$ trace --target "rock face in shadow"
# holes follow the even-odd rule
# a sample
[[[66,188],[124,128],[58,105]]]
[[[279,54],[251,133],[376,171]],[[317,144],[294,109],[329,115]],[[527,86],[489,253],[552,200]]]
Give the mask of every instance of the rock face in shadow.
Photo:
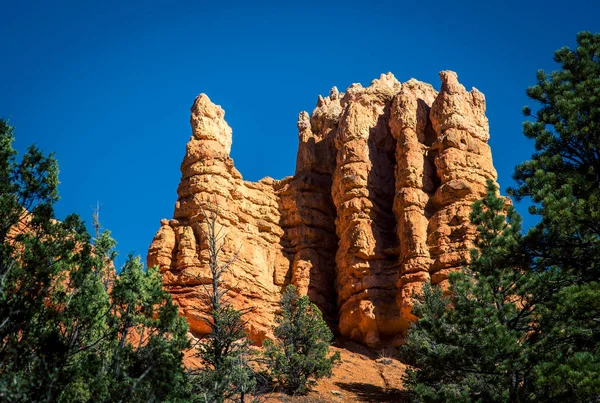
[[[148,252],[148,265],[160,265],[164,282],[189,322],[193,333],[202,334],[209,331],[198,310],[202,307],[202,283],[209,280],[207,245],[202,230],[204,219],[200,205],[215,211],[224,236],[221,263],[234,260],[224,280],[233,305],[253,309],[247,318],[249,335],[258,343],[269,336],[282,290],[291,283],[318,305],[327,321],[342,336],[374,347],[401,343],[412,318],[413,296],[425,282],[445,283],[449,272],[460,267],[473,243],[474,229],[468,221],[472,202],[484,196],[486,179],[496,180],[490,149],[484,95],[474,88],[468,93],[452,71],[440,72],[442,84],[439,94],[432,86],[412,79],[402,84],[389,72],[365,88],[355,83],[342,94],[334,87],[326,98],[320,96],[312,115],[302,111],[298,119],[299,144],[295,176],[279,180],[268,178],[255,182],[244,181],[229,155],[233,133],[224,119],[224,111],[203,94],[197,97],[191,109],[192,136],[187,146],[173,219],[163,220]]]

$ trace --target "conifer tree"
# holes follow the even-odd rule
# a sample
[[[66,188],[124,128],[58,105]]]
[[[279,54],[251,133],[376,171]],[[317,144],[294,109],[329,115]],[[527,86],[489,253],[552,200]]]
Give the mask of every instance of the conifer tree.
[[[238,310],[233,307],[226,298],[229,290],[222,281],[222,277],[237,258],[237,253],[225,263],[221,262],[220,252],[223,246],[223,236],[217,222],[219,205],[215,202],[205,207],[203,202],[198,200],[204,225],[200,230],[208,245],[210,280],[210,284],[206,284],[205,279],[195,276],[203,285],[202,300],[203,306],[199,313],[211,330],[195,345],[195,356],[201,360],[202,368],[192,370],[193,401],[217,403],[228,401],[245,401],[255,393],[257,381],[252,369],[249,365],[250,351],[250,342],[245,333],[243,316],[249,309]]]
[[[10,402],[111,402],[115,401],[150,402],[182,399],[187,395],[185,373],[182,363],[182,350],[187,345],[186,324],[162,286],[157,269],[143,271],[138,259],[129,258],[119,277],[115,278],[112,259],[115,243],[105,231],[93,245],[84,224],[78,216],[72,215],[59,222],[54,218],[53,205],[58,199],[58,166],[51,154],[48,158],[32,146],[19,162],[12,146],[13,128],[0,119],[0,249],[0,400]],[[111,273],[113,278],[110,293],[104,281]]]
[[[535,364],[536,384],[547,399],[567,401],[591,401],[600,398],[600,34],[582,32],[577,35],[578,46],[574,49],[564,47],[555,52],[554,60],[561,65],[561,70],[548,74],[538,70],[537,84],[527,90],[528,96],[540,105],[535,113],[528,107],[523,108],[525,115],[534,118],[524,124],[524,134],[535,141],[536,152],[531,159],[517,166],[514,177],[518,186],[508,191],[519,200],[529,197],[533,204],[529,211],[540,218],[539,224],[532,228],[526,238],[524,248],[532,257],[531,270],[536,273],[553,273],[552,281],[544,282],[547,296],[540,307],[538,323],[540,338],[536,345]]]
[[[558,401],[581,402],[597,401],[600,396],[600,154],[600,35],[583,32],[577,35],[578,48],[562,48],[554,54],[562,69],[548,74],[538,71],[536,85],[526,90],[529,97],[541,105],[535,114],[526,106],[523,112],[534,119],[524,123],[524,135],[535,140],[536,152],[531,159],[517,166],[514,177],[518,186],[508,191],[518,199],[531,198],[530,212],[540,217],[539,223],[521,236],[520,219],[511,207],[504,209],[502,200],[496,196],[496,189],[489,183],[487,199],[475,204],[471,218],[478,230],[477,251],[473,251],[471,264],[462,271],[451,275],[449,295],[445,297],[439,288],[425,287],[421,303],[416,308],[418,320],[410,331],[403,355],[415,367],[407,373],[407,385],[417,401],[553,402]]]
[[[406,345],[402,350],[403,358],[415,368],[407,372],[406,386],[414,393],[416,401],[431,402],[478,402],[528,401],[522,395],[527,394],[522,387],[530,382],[531,364],[527,361],[533,328],[532,307],[536,300],[536,277],[529,276],[525,269],[527,260],[520,252],[522,237],[519,217],[511,206],[505,209],[505,200],[497,195],[498,188],[490,181],[486,198],[474,205],[471,218],[479,233],[476,249],[472,251],[472,263],[468,268],[449,275],[451,295],[445,296],[440,287],[424,286],[422,301],[415,306],[414,313],[419,319],[409,331]]]
[[[292,285],[288,285],[281,299],[282,316],[277,319],[278,325],[274,330],[275,342],[265,340],[265,354],[269,368],[273,377],[279,381],[287,391],[293,394],[302,394],[306,393],[309,381],[320,378],[330,376],[333,368],[340,360],[339,351],[330,356],[329,349],[333,335],[324,320],[318,307],[310,302],[308,296],[299,296],[296,288]]]

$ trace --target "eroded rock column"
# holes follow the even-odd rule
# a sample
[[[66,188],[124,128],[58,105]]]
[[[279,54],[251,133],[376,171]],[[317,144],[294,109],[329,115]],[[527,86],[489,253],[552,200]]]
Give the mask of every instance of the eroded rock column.
[[[299,114],[298,123],[299,146],[294,177],[283,186],[279,192],[281,202],[282,226],[285,232],[284,239],[287,248],[293,255],[291,269],[291,283],[297,287],[301,295],[307,295],[321,310],[325,318],[332,328],[337,329],[337,303],[334,283],[336,274],[335,255],[338,240],[335,231],[335,222],[336,212],[331,194],[332,176],[336,162],[336,152],[334,141],[341,112],[340,95],[336,87],[331,90],[329,97],[320,97],[311,117],[306,111]]]
[[[397,254],[396,224],[392,209],[394,193],[395,142],[388,129],[389,107],[393,97],[400,89],[400,83],[390,73],[375,81],[366,89],[355,83],[348,89],[342,101],[343,110],[335,140],[337,151],[337,164],[334,172],[332,194],[337,209],[336,230],[340,241],[336,255],[340,329],[342,335],[373,346],[378,345],[382,339],[392,338],[399,334],[400,316],[396,302]]]
[[[427,242],[427,236],[430,212],[430,198],[438,184],[434,165],[428,149],[437,137],[429,119],[430,108],[438,93],[431,85],[414,80],[402,84],[402,89],[395,97],[391,107],[390,118],[390,130],[396,141],[396,158],[394,211],[397,221],[397,234],[400,244],[398,291],[397,303],[400,309],[404,328],[408,328],[410,322],[413,318],[411,311],[414,304],[413,295],[420,291],[422,284],[430,280],[429,270],[432,263]]]
[[[236,259],[223,278],[224,286],[232,291],[227,295],[234,306],[254,309],[247,318],[249,325],[247,330],[252,338],[259,343],[270,333],[281,290],[289,276],[289,260],[285,255],[280,244],[283,231],[279,225],[280,219],[278,198],[275,194],[276,181],[266,178],[256,183],[243,181],[241,175],[234,167],[229,155],[232,142],[232,131],[224,119],[223,108],[212,103],[206,95],[202,94],[196,98],[191,110],[191,123],[193,135],[187,145],[184,159],[181,165],[182,174],[173,220],[161,220],[161,226],[150,247],[148,255],[148,265],[159,265],[163,274],[163,281],[188,320],[192,333],[200,335],[210,331],[201,314],[203,306],[202,283],[210,283],[210,273],[208,265],[208,245],[201,228],[206,223],[200,205],[210,212],[216,212],[218,225],[222,229],[223,241],[219,264],[224,264],[237,255]]]
[[[435,156],[434,161],[440,184],[431,201],[434,212],[429,220],[428,243],[432,260],[430,271],[432,284],[445,283],[449,272],[461,267],[463,263],[469,259],[469,254],[476,231],[469,219],[472,203],[486,196],[486,179],[496,180],[497,174],[493,166],[490,147],[487,143],[489,136],[489,126],[485,111],[485,96],[474,87],[469,93],[459,82],[456,73],[444,70],[440,75],[442,87],[431,108],[430,115],[432,126],[436,134],[436,139],[431,148]]]

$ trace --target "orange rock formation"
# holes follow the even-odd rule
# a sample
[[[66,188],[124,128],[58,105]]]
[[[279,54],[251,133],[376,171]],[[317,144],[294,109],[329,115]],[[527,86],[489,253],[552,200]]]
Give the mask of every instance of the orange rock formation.
[[[355,83],[343,94],[334,87],[328,97],[320,97],[312,114],[301,112],[298,119],[299,143],[295,176],[279,180],[266,178],[256,182],[244,181],[229,155],[233,133],[224,119],[224,111],[203,94],[197,97],[192,107],[191,125],[193,134],[187,146],[173,219],[163,221],[149,249],[148,265],[160,265],[165,283],[189,321],[192,332],[201,334],[209,330],[198,315],[202,282],[208,280],[206,242],[201,233],[202,218],[199,203],[218,204],[218,221],[226,234],[221,259],[225,262],[239,253],[225,280],[233,303],[239,307],[253,307],[248,330],[255,341],[259,342],[270,333],[281,291],[290,282],[320,307],[329,323],[343,336],[371,346],[401,343],[412,318],[413,293],[418,291],[424,282],[440,283],[467,258],[474,234],[469,218],[471,204],[485,194],[485,181],[497,178],[488,144],[489,130],[483,94],[474,88],[469,92],[459,83],[455,72],[444,71],[440,73],[442,84],[439,93],[430,85],[412,79],[405,83],[398,82],[391,73],[374,80],[368,88]]]

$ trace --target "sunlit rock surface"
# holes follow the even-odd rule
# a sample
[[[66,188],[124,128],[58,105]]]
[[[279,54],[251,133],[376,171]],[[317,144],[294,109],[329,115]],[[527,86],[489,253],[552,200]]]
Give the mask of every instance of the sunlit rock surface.
[[[485,112],[485,97],[477,90],[465,91],[454,72],[442,71],[439,93],[431,85],[412,79],[402,84],[389,72],[365,87],[354,83],[342,94],[334,86],[328,97],[320,97],[312,114],[301,112],[298,119],[299,143],[295,175],[281,180],[265,178],[257,182],[244,181],[229,155],[233,133],[224,119],[224,111],[203,94],[197,97],[191,109],[192,133],[181,168],[182,175],[172,220],[163,219],[148,252],[148,265],[160,265],[165,286],[171,292],[196,335],[209,331],[200,315],[202,282],[209,280],[207,245],[201,228],[204,220],[200,204],[216,211],[225,238],[220,263],[235,259],[224,281],[234,306],[253,309],[247,316],[249,335],[258,343],[270,334],[280,295],[286,285],[292,283],[320,307],[327,321],[342,336],[374,347],[401,343],[412,318],[413,296],[425,282],[440,283],[447,281],[447,273],[460,267],[473,243],[474,229],[469,222],[470,205],[485,194],[486,179],[497,180],[488,141],[489,127]]]

